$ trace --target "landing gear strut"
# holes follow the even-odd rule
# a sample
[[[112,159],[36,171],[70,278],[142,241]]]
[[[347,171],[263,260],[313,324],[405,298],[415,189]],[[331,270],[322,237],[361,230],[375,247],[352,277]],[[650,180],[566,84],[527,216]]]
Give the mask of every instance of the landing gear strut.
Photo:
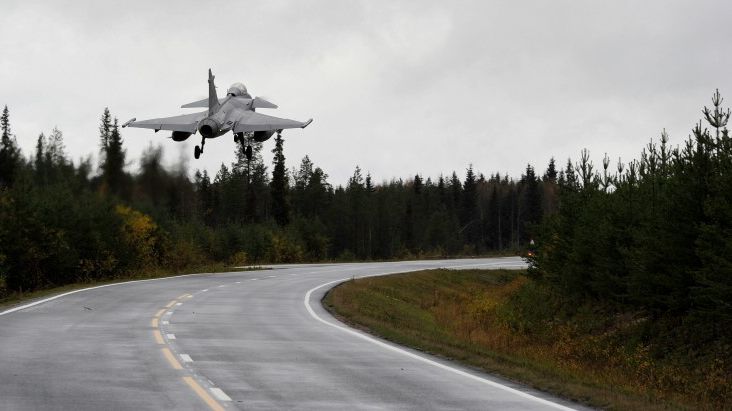
[[[245,137],[245,133],[241,132],[239,133],[234,133],[234,141],[235,143],[239,143],[243,145],[247,144],[244,148],[244,153],[247,160],[247,161],[251,161],[252,155],[252,149],[251,145],[248,144],[248,138]]]
[[[205,137],[203,137],[201,143],[200,148],[199,146],[195,146],[194,151],[194,155],[195,159],[199,159],[200,155],[203,153],[203,149],[205,144]]]

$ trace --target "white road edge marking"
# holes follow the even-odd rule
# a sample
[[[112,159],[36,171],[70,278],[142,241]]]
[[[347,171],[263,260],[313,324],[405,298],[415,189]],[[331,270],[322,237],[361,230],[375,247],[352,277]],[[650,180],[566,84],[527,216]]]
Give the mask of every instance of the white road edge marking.
[[[213,387],[209,389],[212,393],[218,400],[223,401],[232,401],[230,397],[219,388]]]
[[[169,325],[169,321],[165,320],[160,323],[163,325]]]
[[[188,354],[179,354],[180,357],[182,361],[187,363],[194,362]]]
[[[166,338],[170,340],[175,340],[176,338],[174,334],[166,334]]]
[[[310,298],[313,292],[325,286],[349,280],[351,278],[345,278],[324,283],[309,290],[304,297],[304,304],[309,314],[316,320],[324,324],[342,331],[372,343],[384,349],[404,355],[411,358],[454,373],[473,380],[514,394],[560,410],[570,410],[574,411],[574,409],[527,393],[475,375],[469,373],[432,360],[381,341],[369,336],[339,325],[327,321],[318,316],[312,308],[310,304]]]
[[[183,303],[180,302],[176,303],[176,306],[181,306],[182,304]]]
[[[205,273],[198,273],[194,274],[190,274],[175,276],[142,280],[136,280],[103,285],[85,288],[64,293],[19,306],[0,312],[0,316],[6,315],[48,302],[70,295],[82,292],[108,287],[144,282],[157,281],[175,278],[202,275],[209,275]]]

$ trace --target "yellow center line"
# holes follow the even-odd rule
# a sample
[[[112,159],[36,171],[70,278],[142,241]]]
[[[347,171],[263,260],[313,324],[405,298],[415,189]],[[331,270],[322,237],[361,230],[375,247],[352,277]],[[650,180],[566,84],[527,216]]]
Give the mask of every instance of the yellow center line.
[[[162,348],[162,350],[163,354],[168,361],[174,369],[178,370],[182,369],[182,367],[170,350],[169,348],[165,347],[166,348]]]
[[[155,329],[153,332],[154,337],[157,344],[164,344],[164,341],[162,335],[158,329]]]
[[[225,408],[220,405],[195,379],[186,375],[183,379],[187,384],[208,406],[212,411],[225,411]],[[154,329],[152,333],[157,344],[162,345],[166,344],[159,329],[159,319],[167,310],[175,305],[178,301],[184,298],[191,298],[192,295],[186,293],[169,302],[164,309],[159,310],[151,321],[151,325]],[[160,349],[168,362],[169,362],[173,369],[179,370],[183,369],[180,363],[172,352],[167,346]]]
[[[225,411],[225,409],[206,392],[192,377],[187,376],[182,378],[204,402],[214,411]]]

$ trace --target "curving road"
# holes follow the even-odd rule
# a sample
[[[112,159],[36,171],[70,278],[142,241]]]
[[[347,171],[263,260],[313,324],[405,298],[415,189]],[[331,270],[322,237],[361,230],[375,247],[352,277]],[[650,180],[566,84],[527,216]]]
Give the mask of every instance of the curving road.
[[[272,409],[340,410],[351,409],[470,409],[481,410],[578,409],[575,405],[427,355],[393,345],[344,326],[324,310],[319,301],[327,290],[343,279],[440,267],[518,268],[525,266],[519,258],[480,259],[379,263],[272,266],[272,270],[196,275],[117,284],[78,291],[0,312],[0,410],[181,410]]]

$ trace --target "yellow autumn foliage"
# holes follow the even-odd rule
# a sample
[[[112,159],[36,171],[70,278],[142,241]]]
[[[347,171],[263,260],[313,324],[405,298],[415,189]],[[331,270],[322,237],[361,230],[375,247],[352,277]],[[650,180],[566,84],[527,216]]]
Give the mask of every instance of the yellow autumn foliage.
[[[122,218],[121,239],[129,250],[133,250],[141,266],[147,266],[154,265],[158,255],[157,245],[159,241],[158,236],[158,227],[151,217],[141,212],[124,205],[116,205],[115,212]]]

